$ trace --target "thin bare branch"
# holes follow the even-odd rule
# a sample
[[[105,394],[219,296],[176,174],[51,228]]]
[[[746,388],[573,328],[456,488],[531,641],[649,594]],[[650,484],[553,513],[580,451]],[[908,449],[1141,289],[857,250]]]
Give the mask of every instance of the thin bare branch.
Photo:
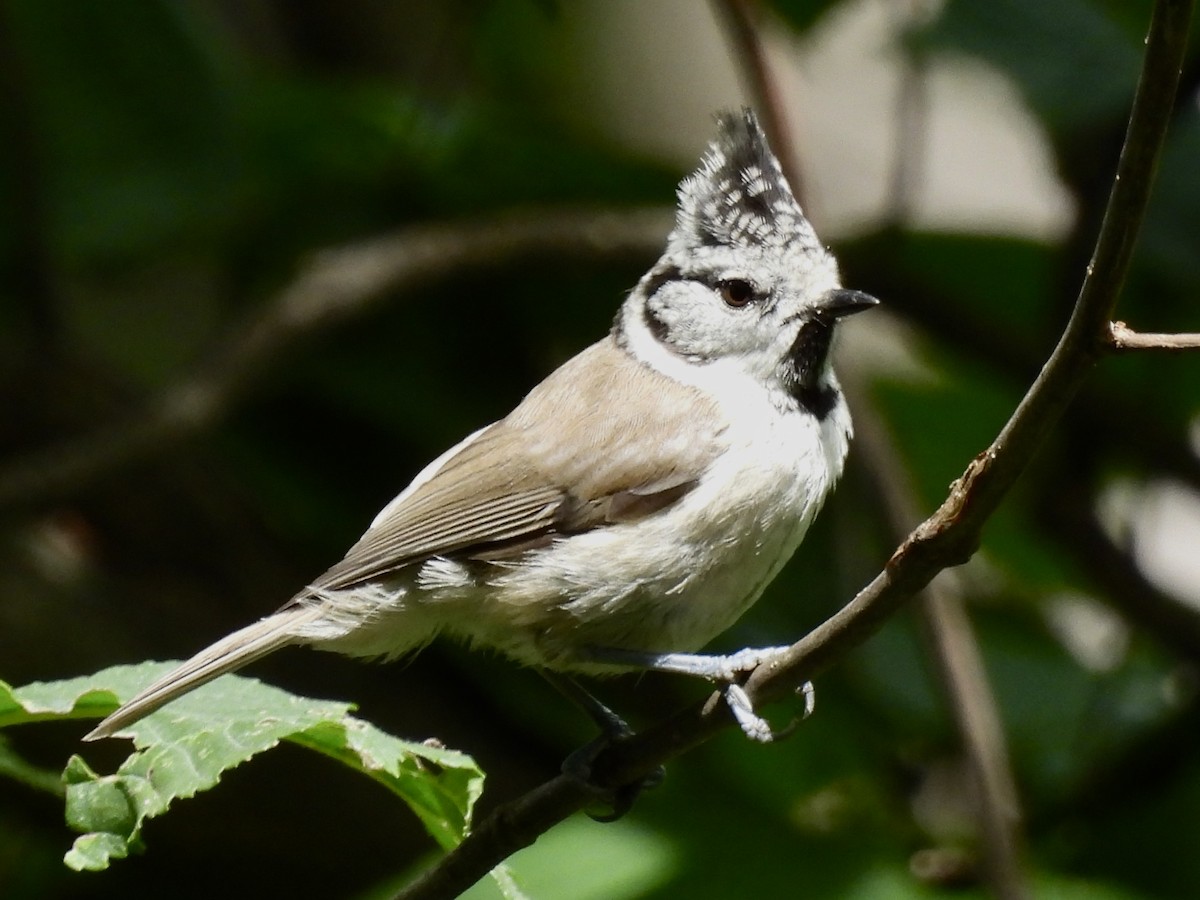
[[[905,540],[882,571],[853,601],[795,645],[789,663],[771,672],[759,670],[746,683],[752,697],[779,697],[826,667],[873,632],[905,600],[928,583],[939,570],[967,561],[977,547],[982,527],[1015,482],[1055,423],[1106,346],[1109,320],[1126,277],[1134,243],[1144,215],[1175,96],[1193,0],[1158,0],[1154,9],[1142,71],[1118,168],[1093,257],[1068,324],[1048,362],[992,445],[977,456],[953,485],[943,505]]]
[[[540,253],[613,257],[619,255],[650,256],[657,251],[671,222],[669,210],[650,208],[638,210],[534,210],[465,222],[420,226],[316,254],[271,302],[248,317],[196,370],[170,385],[138,411],[97,431],[9,462],[0,471],[0,508],[37,506],[67,496],[90,483],[208,430],[244,399],[263,372],[295,345],[343,322],[365,314],[392,295],[464,269]]]
[[[757,101],[759,118],[795,196],[803,204],[804,190],[798,155],[777,79],[773,79],[760,24],[762,10],[757,0],[713,0],[714,9],[725,26],[729,42],[733,49],[736,63],[747,82],[747,93]]]
[[[1179,351],[1200,349],[1200,334],[1170,334],[1137,332],[1131,329],[1123,321],[1115,321],[1109,326],[1108,342],[1111,349],[1118,352],[1140,350]]]
[[[1030,340],[999,316],[969,314],[944,288],[925,280],[913,280],[902,273],[906,268],[898,254],[905,252],[902,243],[875,239],[839,248],[839,262],[849,271],[869,273],[872,290],[888,300],[889,311],[901,313],[947,351],[973,363],[984,362],[1011,382],[1031,380],[1041,368],[1045,357]],[[1174,427],[1167,425],[1133,393],[1114,391],[1110,385],[1100,390],[1086,384],[1067,412],[1063,425],[1077,436],[1103,436],[1107,446],[1120,453],[1145,462],[1200,489],[1200,461]]]
[[[901,57],[894,111],[894,132],[892,165],[888,175],[887,214],[892,224],[898,225],[910,218],[923,182],[928,158],[930,107],[927,51],[919,41],[901,47]],[[919,3],[911,3],[891,6],[891,11],[902,27],[909,27],[919,14]]]
[[[1187,38],[1193,0],[1158,0],[1152,18],[1144,61],[1123,151],[1093,258],[1066,329],[1045,367],[993,444],[971,462],[940,508],[905,540],[879,574],[848,605],[793,646],[784,664],[754,671],[744,687],[758,704],[783,698],[864,641],[908,599],[926,586],[939,571],[967,560],[977,547],[983,526],[1021,474],[1106,346],[1108,323],[1128,270],[1130,256],[1141,224],[1174,99]],[[496,810],[435,868],[452,868],[457,877],[437,891],[417,885],[399,895],[407,900],[452,896],[485,874],[505,857],[495,849],[509,847],[499,837],[536,834],[584,805],[587,796],[561,776],[536,789],[535,812],[523,808],[521,800]],[[733,723],[729,711],[712,696],[705,704],[684,710],[599,754],[593,764],[594,779],[601,785],[621,786],[642,778],[658,765],[700,743]],[[421,884],[438,877],[431,872]]]

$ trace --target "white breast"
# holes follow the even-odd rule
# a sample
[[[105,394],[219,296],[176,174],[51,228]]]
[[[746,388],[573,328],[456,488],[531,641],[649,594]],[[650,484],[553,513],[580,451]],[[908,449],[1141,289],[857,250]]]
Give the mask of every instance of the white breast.
[[[747,376],[717,362],[703,368],[728,419],[726,450],[704,475],[697,487],[670,509],[636,522],[611,526],[561,539],[491,581],[489,611],[503,612],[499,621],[476,620],[451,629],[533,665],[600,671],[603,667],[570,664],[577,647],[596,646],[664,652],[697,650],[731,625],[757,598],[791,556],[840,473],[848,442],[849,418],[843,403],[822,423],[807,412],[788,407]]]

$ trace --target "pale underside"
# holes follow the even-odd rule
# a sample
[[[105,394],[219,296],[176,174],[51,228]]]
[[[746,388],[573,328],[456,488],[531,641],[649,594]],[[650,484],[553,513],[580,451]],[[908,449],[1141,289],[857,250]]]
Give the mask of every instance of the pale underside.
[[[588,662],[589,647],[662,652],[697,649],[731,624],[754,601],[796,547],[840,468],[846,422],[820,423],[808,415],[779,416],[760,387],[736,384],[714,397],[634,360],[607,338],[581,353],[535,389],[507,418],[475,434],[419,475],[344,557],[288,605],[322,612],[296,624],[300,641],[356,656],[393,656],[418,648],[442,632],[495,649],[527,664],[574,671],[608,672],[612,667]]]

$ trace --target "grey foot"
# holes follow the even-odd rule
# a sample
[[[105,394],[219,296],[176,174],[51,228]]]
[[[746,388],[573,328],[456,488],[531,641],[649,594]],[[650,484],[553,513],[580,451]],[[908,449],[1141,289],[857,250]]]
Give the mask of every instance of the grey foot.
[[[775,666],[789,648],[781,647],[749,648],[727,655],[677,653],[657,654],[611,648],[589,648],[589,656],[592,660],[706,678],[711,681],[724,682],[726,686],[723,692],[726,702],[742,730],[750,739],[764,743],[781,739],[791,733],[800,720],[811,714],[816,694],[811,683],[805,683],[800,690],[804,697],[804,711],[784,728],[777,731],[755,711],[749,696],[741,685],[744,676],[761,666]]]
[[[773,666],[781,659],[789,648],[784,646],[777,647],[747,648],[731,654],[723,655],[676,653],[657,654],[606,648],[592,648],[589,652],[596,661],[610,662],[641,668],[700,677],[713,681],[734,682],[761,666]]]

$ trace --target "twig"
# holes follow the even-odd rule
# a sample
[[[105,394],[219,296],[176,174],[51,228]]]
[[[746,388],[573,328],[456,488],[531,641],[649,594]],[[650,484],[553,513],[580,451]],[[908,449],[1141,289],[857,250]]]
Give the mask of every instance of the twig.
[[[928,156],[930,107],[927,51],[921,42],[910,42],[902,51],[895,106],[893,152],[892,166],[889,173],[886,210],[891,224],[898,226],[911,217],[923,179]],[[911,2],[904,7],[892,7],[893,13],[902,20],[901,25],[908,25],[917,15],[916,2]]]
[[[803,179],[795,144],[791,136],[795,133],[788,125],[785,105],[776,80],[771,75],[771,70],[759,25],[762,12],[757,0],[713,0],[714,9],[724,22],[735,53],[734,61],[748,82],[748,94],[758,100],[758,115],[795,197],[803,203]]]
[[[1041,368],[1045,358],[1032,343],[995,316],[966,315],[961,305],[940,286],[906,277],[901,257],[906,248],[890,239],[875,239],[839,248],[839,261],[847,271],[860,272],[870,280],[870,289],[888,300],[888,309],[912,319],[933,341],[941,340],[945,349],[973,363],[984,362],[1012,381],[1032,379]],[[1200,461],[1174,429],[1167,428],[1139,398],[1111,390],[1097,391],[1086,384],[1069,408],[1063,425],[1076,435],[1103,435],[1107,446],[1143,461],[1200,489]]]
[[[1101,353],[1112,311],[1128,270],[1130,256],[1144,213],[1178,81],[1192,6],[1191,0],[1158,0],[1152,18],[1146,53],[1118,171],[1089,270],[1062,338],[1043,370],[994,443],[968,466],[939,510],[909,536],[878,575],[847,606],[792,646],[784,665],[756,670],[744,685],[753,700],[763,703],[784,697],[869,637],[904,601],[926,586],[939,571],[971,557],[984,524],[1019,476]],[[528,836],[560,820],[585,803],[585,797],[559,777],[537,789],[537,819],[518,802],[497,809],[436,867],[454,871],[455,877],[439,883],[438,892],[416,885],[399,896],[406,899],[455,896],[505,858],[493,848],[510,846],[504,834]],[[687,709],[614,746],[594,759],[593,772],[598,785],[618,786],[638,780],[654,768],[732,724],[732,717],[712,696],[704,705]],[[420,884],[427,884],[437,875],[430,873]]]
[[[347,320],[369,312],[394,293],[468,267],[492,264],[533,253],[613,256],[621,254],[649,256],[659,248],[671,221],[669,210],[649,209],[616,211],[588,210],[525,211],[468,222],[413,227],[390,235],[318,253],[271,302],[248,318],[197,370],[166,388],[140,411],[122,421],[8,463],[0,472],[0,508],[37,506],[71,494],[83,486],[209,429],[244,398],[260,375],[296,344]]]
[[[1131,329],[1122,321],[1112,322],[1109,328],[1108,341],[1110,349],[1117,351],[1147,350],[1178,351],[1200,349],[1200,334],[1170,334],[1137,332]]]

